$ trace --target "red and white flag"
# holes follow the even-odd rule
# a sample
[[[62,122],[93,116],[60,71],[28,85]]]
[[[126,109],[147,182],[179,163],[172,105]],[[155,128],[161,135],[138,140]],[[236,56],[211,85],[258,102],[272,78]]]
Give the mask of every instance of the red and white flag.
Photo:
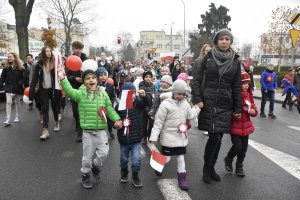
[[[135,94],[135,91],[133,90],[122,90],[121,98],[120,101],[118,110],[122,110],[131,109],[133,108],[133,94]]]
[[[150,164],[152,168],[159,172],[162,172],[163,169],[167,159],[165,156],[154,150],[152,150],[152,152],[150,160]]]

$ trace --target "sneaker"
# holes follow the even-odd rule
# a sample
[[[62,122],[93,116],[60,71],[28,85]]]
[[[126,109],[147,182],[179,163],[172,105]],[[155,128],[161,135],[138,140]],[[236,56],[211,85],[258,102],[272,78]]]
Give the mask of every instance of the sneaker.
[[[202,131],[202,134],[208,136],[208,131]]]
[[[225,168],[228,172],[232,172],[233,171],[233,167],[232,164],[233,160],[228,158],[227,156],[224,158]]]
[[[5,128],[6,126],[10,126],[11,125],[10,118],[6,118],[6,121],[5,119],[4,123]]]
[[[60,128],[59,122],[55,122],[54,131],[57,132],[61,129]]]
[[[85,189],[89,189],[92,188],[92,182],[91,182],[89,174],[85,173],[87,174],[82,174],[82,179],[81,183],[82,185]]]
[[[261,112],[260,115],[260,117],[265,118],[266,118],[266,116],[264,112]]]
[[[268,117],[272,119],[276,119],[276,117],[273,113],[269,113],[268,116]]]
[[[126,169],[121,169],[121,182],[123,183],[127,183],[129,179],[128,178],[128,170]]]
[[[141,180],[139,178],[138,173],[132,173],[132,177],[133,183],[132,183],[134,187],[139,188],[143,186],[143,184]]]
[[[20,121],[19,117],[17,115],[14,120],[14,123],[19,123]]]
[[[92,166],[91,171],[92,169],[93,176],[98,179],[100,179],[100,167],[95,165],[93,162]]]

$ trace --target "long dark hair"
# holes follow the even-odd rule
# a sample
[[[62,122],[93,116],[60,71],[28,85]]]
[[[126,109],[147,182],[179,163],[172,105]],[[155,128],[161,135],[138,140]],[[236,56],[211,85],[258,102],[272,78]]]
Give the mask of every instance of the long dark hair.
[[[48,72],[52,70],[55,66],[55,59],[53,54],[52,51],[51,47],[47,46],[44,46],[42,49],[41,55],[43,63],[46,68],[46,72],[47,70]],[[51,56],[49,61],[48,58],[46,55],[46,50],[49,49],[50,49],[51,53]]]

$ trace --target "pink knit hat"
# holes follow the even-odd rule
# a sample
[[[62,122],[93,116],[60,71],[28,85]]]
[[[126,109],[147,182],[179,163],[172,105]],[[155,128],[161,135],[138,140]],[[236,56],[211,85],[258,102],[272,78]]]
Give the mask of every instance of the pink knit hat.
[[[188,75],[189,74],[184,73],[180,73],[177,78],[178,79],[184,80],[185,81],[193,79],[193,77]]]

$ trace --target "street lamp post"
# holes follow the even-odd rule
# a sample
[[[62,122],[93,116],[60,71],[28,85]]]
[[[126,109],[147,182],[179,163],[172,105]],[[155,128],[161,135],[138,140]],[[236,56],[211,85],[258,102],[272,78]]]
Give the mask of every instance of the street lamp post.
[[[183,40],[184,38],[183,42],[184,40],[183,45],[183,52],[185,49],[185,5],[184,0],[181,0],[182,4],[183,2],[184,10],[184,37]]]
[[[174,51],[173,50],[173,30],[172,32],[174,22],[173,21],[171,25],[169,25],[171,29],[170,43],[170,52]],[[167,25],[169,24],[164,24]]]

